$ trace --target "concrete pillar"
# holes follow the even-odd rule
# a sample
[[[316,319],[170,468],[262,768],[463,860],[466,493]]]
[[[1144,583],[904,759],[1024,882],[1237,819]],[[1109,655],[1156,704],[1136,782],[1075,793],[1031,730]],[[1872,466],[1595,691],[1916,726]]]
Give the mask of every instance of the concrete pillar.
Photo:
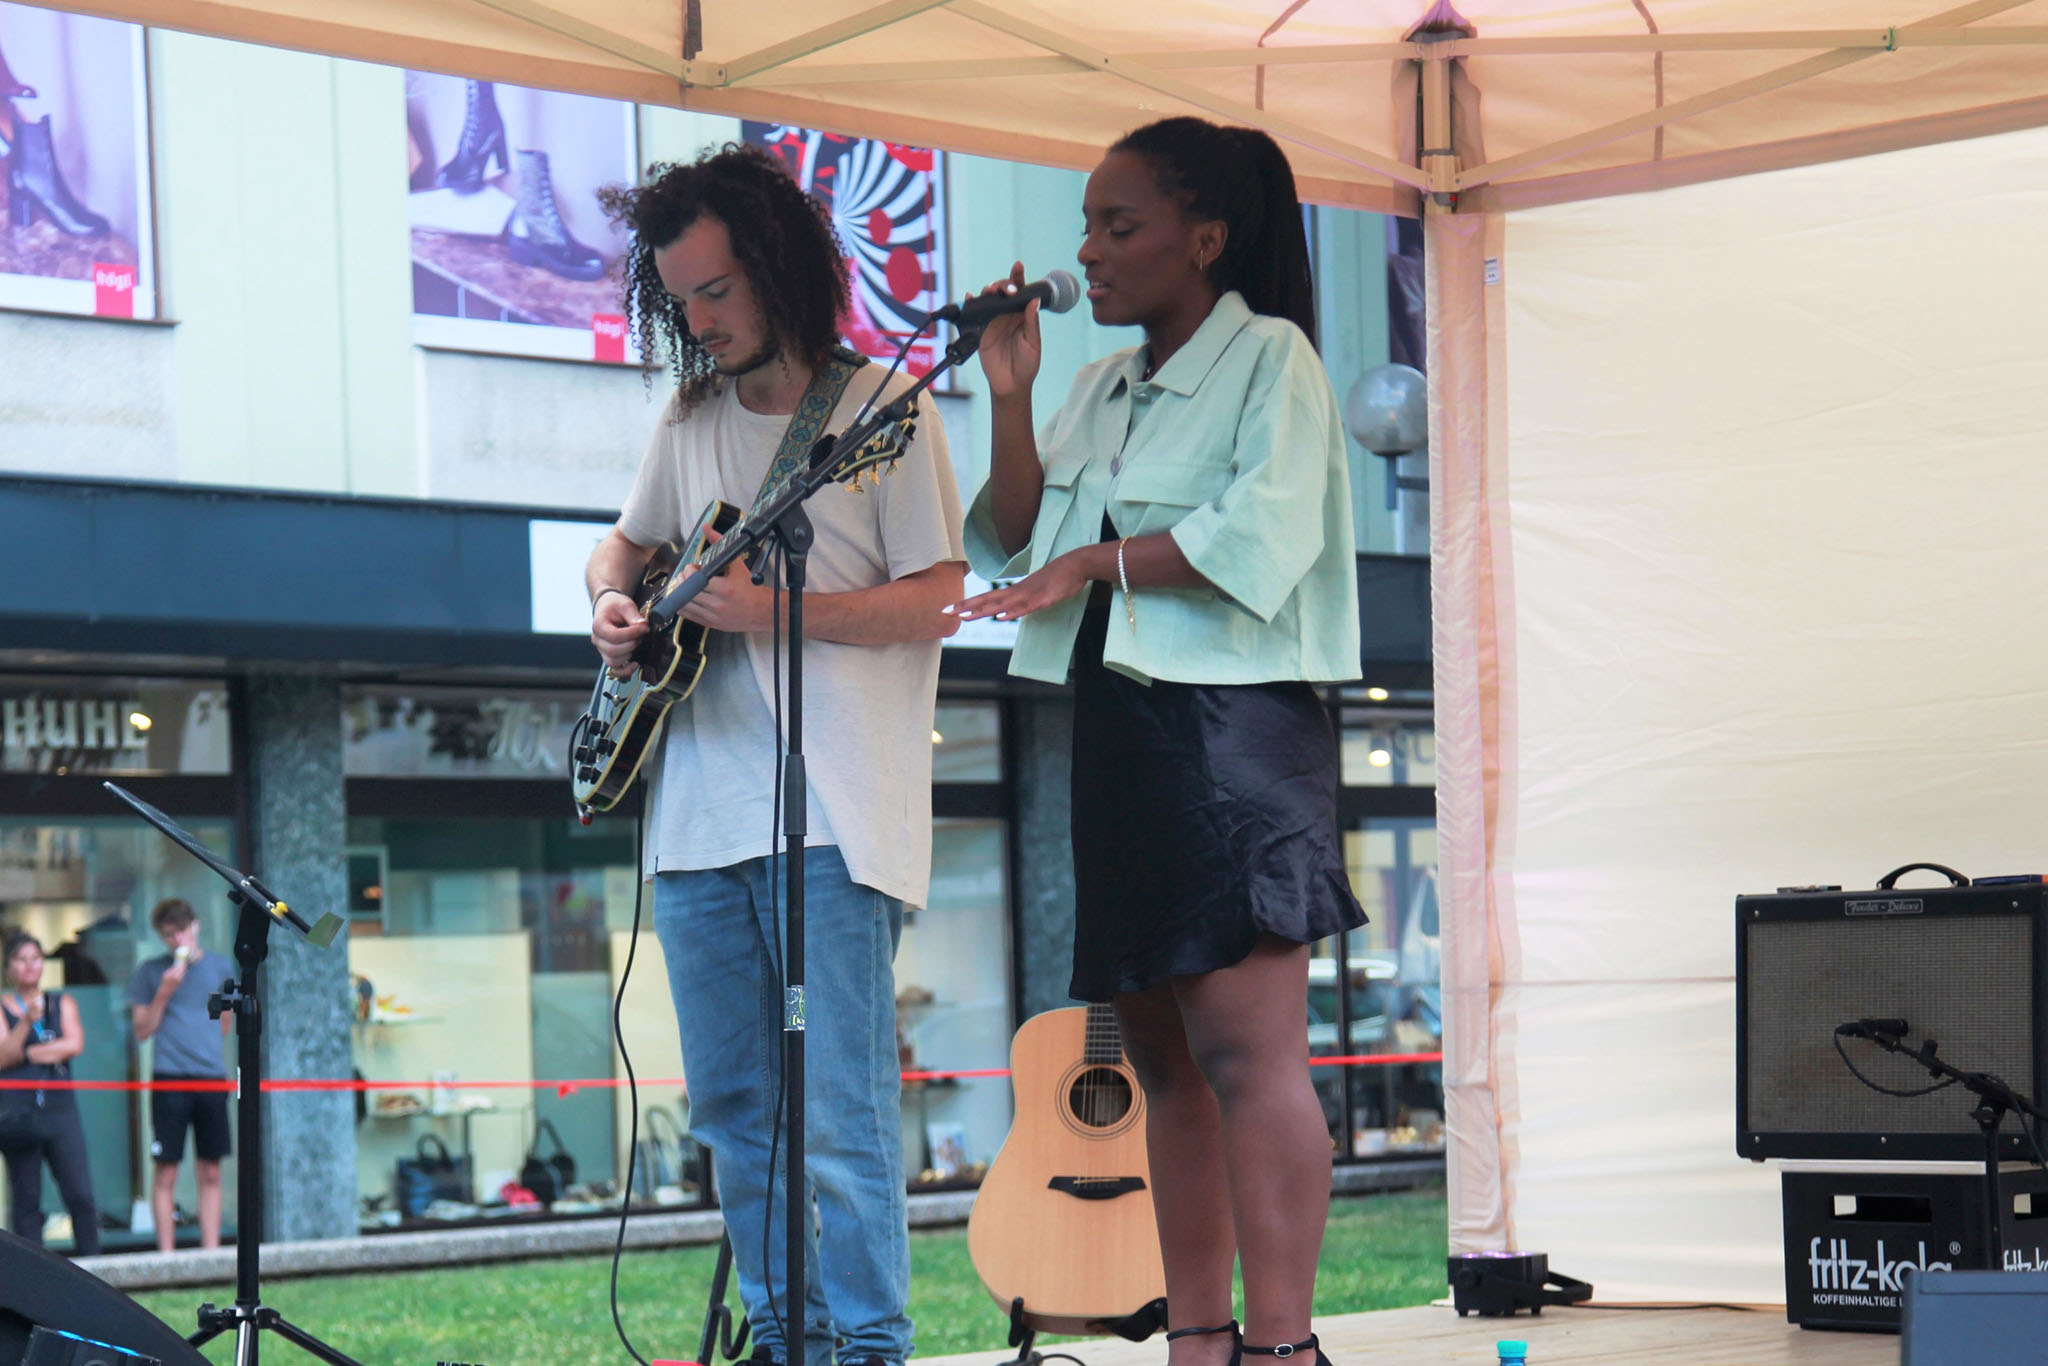
[[[312,921],[322,911],[345,913],[346,877],[340,686],[332,677],[281,671],[250,674],[243,687],[254,870],[272,891]],[[265,1241],[351,1236],[357,1232],[355,1100],[350,1092],[273,1094],[265,1105]],[[327,949],[315,949],[288,927],[276,927],[264,969],[264,1066],[266,1078],[346,1078],[353,1070],[347,933]]]
[[[1019,697],[1012,705],[1017,806],[1017,934],[1015,946],[1020,983],[1019,1010],[1021,1017],[1076,1004],[1069,996],[1074,925],[1074,891],[1070,837],[1070,789],[1073,705],[1070,693]]]

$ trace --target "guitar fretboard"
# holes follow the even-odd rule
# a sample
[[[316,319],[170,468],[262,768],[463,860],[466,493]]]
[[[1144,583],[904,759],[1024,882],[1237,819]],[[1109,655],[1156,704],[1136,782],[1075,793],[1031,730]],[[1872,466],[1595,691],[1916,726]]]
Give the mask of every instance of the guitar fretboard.
[[[1083,1061],[1092,1064],[1117,1064],[1123,1057],[1120,1032],[1112,1006],[1107,1004],[1089,1004],[1086,1008]]]

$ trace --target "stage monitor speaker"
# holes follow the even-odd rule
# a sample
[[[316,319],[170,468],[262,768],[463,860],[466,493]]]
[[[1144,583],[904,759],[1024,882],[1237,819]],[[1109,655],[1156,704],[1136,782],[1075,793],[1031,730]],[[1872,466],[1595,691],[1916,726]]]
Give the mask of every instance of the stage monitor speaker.
[[[1907,1099],[1883,1094],[1855,1078],[1837,1051],[1836,1026],[1863,1018],[1907,1021],[1909,1047],[1935,1039],[1941,1057],[1957,1067],[1996,1074],[2031,1099],[2048,1092],[2048,992],[2048,885],[2032,881],[1857,892],[1798,889],[1736,900],[1737,1146],[1744,1158],[1983,1161],[1983,1138],[1971,1115],[1975,1099],[1958,1086]],[[1923,1090],[1933,1083],[1925,1068],[1862,1039],[1843,1038],[1840,1046],[1868,1078],[1895,1091]],[[2016,1116],[2003,1128],[2003,1155],[2020,1160],[2032,1152]]]
[[[1901,1366],[2036,1366],[2043,1358],[2044,1340],[2048,1340],[2048,1272],[1928,1271],[1907,1276],[1904,1281]]]
[[[64,1346],[53,1334],[62,1333],[120,1350],[129,1356],[160,1362],[165,1366],[206,1366],[206,1359],[179,1334],[119,1291],[68,1262],[8,1233],[0,1233],[0,1362],[11,1366],[25,1361],[38,1328],[48,1329],[37,1349],[44,1353]],[[125,1358],[89,1353],[70,1357],[37,1356],[34,1361],[121,1361]]]

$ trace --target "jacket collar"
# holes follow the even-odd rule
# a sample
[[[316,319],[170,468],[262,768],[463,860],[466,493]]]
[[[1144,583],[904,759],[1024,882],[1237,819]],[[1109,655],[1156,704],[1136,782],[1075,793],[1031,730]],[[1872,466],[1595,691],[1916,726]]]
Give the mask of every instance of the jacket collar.
[[[1233,290],[1221,295],[1209,314],[1186,343],[1171,356],[1149,382],[1183,396],[1192,395],[1237,334],[1254,315],[1239,293]],[[1142,383],[1144,349],[1141,344],[1127,356],[1119,372],[1125,388]]]

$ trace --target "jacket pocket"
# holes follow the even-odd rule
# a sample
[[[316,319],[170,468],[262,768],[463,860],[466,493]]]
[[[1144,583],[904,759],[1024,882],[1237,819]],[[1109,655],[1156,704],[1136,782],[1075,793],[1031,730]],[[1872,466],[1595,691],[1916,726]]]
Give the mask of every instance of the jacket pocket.
[[[1149,460],[1133,465],[1118,478],[1110,493],[1111,501],[1127,505],[1164,505],[1182,508],[1200,507],[1220,497],[1230,483],[1231,475],[1228,466],[1184,461],[1179,462]]]

